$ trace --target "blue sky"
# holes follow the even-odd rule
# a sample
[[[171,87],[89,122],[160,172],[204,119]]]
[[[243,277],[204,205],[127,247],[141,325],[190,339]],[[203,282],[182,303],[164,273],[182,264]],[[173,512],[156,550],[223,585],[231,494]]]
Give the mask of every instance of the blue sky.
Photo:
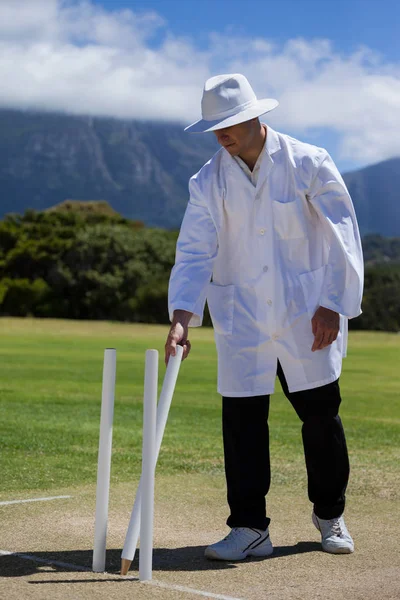
[[[281,105],[265,119],[273,128],[327,148],[343,172],[400,155],[400,1],[388,0],[20,0],[0,0],[0,79],[2,83],[0,106],[115,117],[179,122],[185,125],[199,118],[202,87],[206,78],[219,73],[243,72],[248,78],[259,98],[275,97]]]
[[[238,34],[262,36],[282,45],[287,39],[298,37],[329,38],[341,51],[351,52],[361,45],[366,45],[382,53],[390,59],[400,60],[400,1],[396,0],[96,0],[96,4],[100,5],[110,10],[128,8],[138,12],[153,9],[168,22],[168,28],[177,35],[188,35],[195,38],[200,47],[204,45],[207,35],[213,31],[225,31],[231,28]]]

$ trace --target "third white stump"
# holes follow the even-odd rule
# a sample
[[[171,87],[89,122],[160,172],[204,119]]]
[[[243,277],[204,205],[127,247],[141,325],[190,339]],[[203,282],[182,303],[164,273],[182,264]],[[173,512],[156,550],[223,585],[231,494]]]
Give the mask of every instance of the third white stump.
[[[176,355],[170,357],[164,379],[157,409],[156,436],[156,463],[159,454],[171,404],[175,387],[181,364],[183,352],[182,346],[177,346]],[[121,558],[121,575],[126,575],[134,558],[140,531],[141,508],[142,500],[142,477],[138,487],[131,515]]]

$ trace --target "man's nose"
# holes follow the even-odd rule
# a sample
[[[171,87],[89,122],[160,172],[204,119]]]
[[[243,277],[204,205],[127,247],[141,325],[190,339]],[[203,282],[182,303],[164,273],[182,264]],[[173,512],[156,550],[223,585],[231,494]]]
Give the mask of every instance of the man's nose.
[[[229,136],[224,133],[218,133],[217,136],[218,142],[223,143],[225,143],[229,141]]]

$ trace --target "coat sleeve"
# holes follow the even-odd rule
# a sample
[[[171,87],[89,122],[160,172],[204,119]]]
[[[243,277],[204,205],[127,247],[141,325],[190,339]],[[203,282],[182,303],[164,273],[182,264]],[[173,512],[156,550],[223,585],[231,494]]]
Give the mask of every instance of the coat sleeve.
[[[216,228],[196,178],[192,177],[189,184],[190,198],[182,223],[177,243],[175,264],[172,270],[170,278],[168,300],[170,320],[172,320],[174,310],[185,310],[193,313],[189,326],[196,327],[202,324],[204,308],[206,299],[208,285],[211,278],[214,261],[217,255],[218,243]]]
[[[329,252],[323,287],[319,305],[335,311],[349,318],[354,318],[361,314],[361,305],[363,290],[363,279],[364,273],[362,249],[360,235],[353,204],[345,184],[331,157],[325,152],[323,158],[318,167],[309,191],[309,198],[321,221],[324,228],[329,248]]]

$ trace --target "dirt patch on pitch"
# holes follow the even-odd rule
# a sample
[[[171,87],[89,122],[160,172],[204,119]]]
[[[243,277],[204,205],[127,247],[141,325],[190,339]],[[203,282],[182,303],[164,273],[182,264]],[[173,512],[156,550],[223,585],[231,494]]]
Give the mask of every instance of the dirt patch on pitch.
[[[275,547],[273,556],[264,560],[250,560],[239,563],[223,563],[206,561],[203,556],[205,546],[221,537],[227,530],[224,525],[226,514],[224,482],[221,476],[183,475],[157,479],[155,524],[154,581],[164,587],[137,582],[138,562],[136,557],[129,574],[131,579],[123,579],[118,576],[121,551],[128,523],[135,490],[134,486],[121,485],[113,486],[110,505],[107,563],[107,574],[93,574],[89,570],[77,571],[73,567],[90,569],[93,541],[94,489],[59,490],[39,496],[71,494],[71,499],[40,503],[0,506],[2,529],[0,549],[32,556],[35,561],[15,555],[0,557],[0,600],[37,600],[80,599],[113,600],[161,598],[168,600],[196,597],[195,591],[203,591],[206,598],[225,597],[252,600],[295,600],[314,599],[335,600],[339,597],[349,597],[353,600],[394,600],[400,598],[400,555],[398,551],[399,528],[398,523],[399,503],[393,500],[350,497],[346,520],[357,546],[354,555],[334,556],[321,552],[318,534],[310,521],[310,506],[303,494],[290,495],[284,487],[279,486],[269,495],[269,513],[272,518],[271,537]]]

